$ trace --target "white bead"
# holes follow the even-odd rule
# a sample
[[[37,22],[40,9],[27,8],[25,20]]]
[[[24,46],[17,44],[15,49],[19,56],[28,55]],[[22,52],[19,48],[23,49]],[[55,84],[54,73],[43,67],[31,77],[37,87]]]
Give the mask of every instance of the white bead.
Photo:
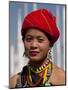
[[[36,71],[38,72],[40,70],[37,69]]]
[[[41,70],[41,67],[39,67],[39,70]]]
[[[41,70],[42,69],[45,67],[41,66]]]
[[[45,67],[47,65],[44,64],[43,66]]]

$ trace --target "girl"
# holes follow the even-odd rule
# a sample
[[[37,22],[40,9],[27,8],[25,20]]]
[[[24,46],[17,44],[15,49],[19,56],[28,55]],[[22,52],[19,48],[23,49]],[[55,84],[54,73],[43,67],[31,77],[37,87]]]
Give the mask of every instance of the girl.
[[[60,35],[58,28],[56,24],[56,17],[51,14],[47,9],[38,9],[40,10],[33,11],[26,16],[22,25],[21,33],[22,35],[22,39],[24,44],[25,50],[24,55],[29,58],[29,62],[28,65],[23,68],[21,72],[17,74],[10,78],[10,88],[29,87],[38,87],[43,86],[60,85],[65,85],[65,72],[61,69],[52,63],[51,52],[50,52],[52,47],[59,37],[59,33]]]

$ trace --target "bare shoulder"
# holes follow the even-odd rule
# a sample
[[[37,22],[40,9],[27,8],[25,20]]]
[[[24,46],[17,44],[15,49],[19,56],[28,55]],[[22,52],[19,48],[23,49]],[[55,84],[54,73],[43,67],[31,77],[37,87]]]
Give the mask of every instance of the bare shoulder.
[[[50,82],[51,82],[55,85],[65,85],[65,71],[53,64],[52,69],[52,74],[50,78]]]
[[[17,74],[13,76],[9,79],[9,87],[11,88],[15,88],[17,82],[18,76]]]

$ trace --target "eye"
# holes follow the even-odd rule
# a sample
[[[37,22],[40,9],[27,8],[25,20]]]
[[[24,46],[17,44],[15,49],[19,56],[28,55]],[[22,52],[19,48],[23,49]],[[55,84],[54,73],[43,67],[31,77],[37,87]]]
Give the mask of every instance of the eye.
[[[25,37],[25,40],[28,42],[30,42],[34,39],[31,37]]]
[[[38,42],[42,43],[44,40],[43,38],[38,38]]]

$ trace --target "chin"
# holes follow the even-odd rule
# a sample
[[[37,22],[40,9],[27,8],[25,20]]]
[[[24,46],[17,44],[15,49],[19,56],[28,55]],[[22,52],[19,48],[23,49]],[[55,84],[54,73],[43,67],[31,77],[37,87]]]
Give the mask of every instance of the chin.
[[[40,60],[40,58],[34,57],[30,58],[30,60],[34,62],[39,62]]]

